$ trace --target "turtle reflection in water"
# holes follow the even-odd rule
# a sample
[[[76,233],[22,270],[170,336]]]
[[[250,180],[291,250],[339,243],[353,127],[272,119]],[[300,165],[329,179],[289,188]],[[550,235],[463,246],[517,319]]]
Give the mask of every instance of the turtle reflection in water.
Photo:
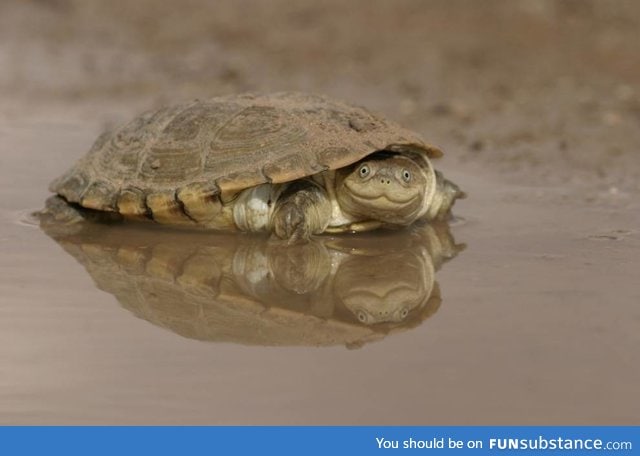
[[[435,312],[440,304],[440,295],[434,273],[446,259],[453,258],[462,247],[455,244],[446,224],[421,225],[403,231],[321,239],[306,244],[284,246],[261,237],[160,230],[126,224],[110,225],[86,222],[72,225],[43,220],[42,228],[85,267],[99,288],[114,295],[122,305],[137,316],[188,338],[211,341],[222,341],[253,345],[302,345],[321,346],[343,344],[349,347],[357,347],[396,331],[415,327]]]

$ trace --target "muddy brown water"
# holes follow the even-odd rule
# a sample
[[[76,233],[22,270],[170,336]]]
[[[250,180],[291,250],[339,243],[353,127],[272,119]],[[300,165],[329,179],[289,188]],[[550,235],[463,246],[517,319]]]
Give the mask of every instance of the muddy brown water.
[[[87,148],[95,133],[81,124],[54,122],[6,124],[0,127],[0,424],[637,424],[640,417],[640,288],[637,281],[640,264],[640,212],[636,202],[607,194],[594,203],[578,198],[575,188],[505,184],[491,176],[457,169],[446,161],[440,166],[471,195],[455,207],[460,219],[447,228],[428,232],[370,235],[364,240],[339,238],[323,239],[325,251],[270,257],[262,241],[161,231],[153,232],[135,226],[91,227],[76,233],[44,232],[28,214],[44,205],[46,185]],[[343,305],[355,282],[382,295],[396,285],[408,284],[399,299],[412,301],[406,319],[386,316],[378,325],[361,324],[354,306]],[[305,269],[299,259],[308,257],[326,265],[299,283],[292,271]],[[253,274],[265,278],[265,261],[279,277],[239,289],[236,285]],[[245,316],[242,325],[215,325],[235,310]],[[242,270],[256,255],[263,266]],[[187,261],[178,243],[184,244],[191,260]]]

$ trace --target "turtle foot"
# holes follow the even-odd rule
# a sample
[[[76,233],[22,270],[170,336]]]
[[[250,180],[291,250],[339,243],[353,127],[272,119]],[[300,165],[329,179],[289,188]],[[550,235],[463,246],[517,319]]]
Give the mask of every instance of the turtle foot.
[[[331,215],[331,207],[325,191],[315,184],[308,181],[300,181],[292,184],[283,194],[278,201],[273,215],[272,222],[273,231],[277,237],[287,240],[287,244],[293,244],[307,242],[313,234],[318,234],[323,232],[327,226]]]

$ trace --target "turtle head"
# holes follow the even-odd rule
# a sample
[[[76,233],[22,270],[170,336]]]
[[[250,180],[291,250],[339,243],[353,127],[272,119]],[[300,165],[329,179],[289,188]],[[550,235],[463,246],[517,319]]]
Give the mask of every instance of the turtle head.
[[[430,298],[435,282],[435,270],[430,257],[425,251],[410,248],[403,250],[350,256],[340,265],[334,279],[333,291],[338,301],[362,324],[369,325],[380,323],[400,323],[416,313],[413,311],[424,307]]]
[[[377,220],[390,224],[407,225],[414,221],[422,215],[425,199],[430,189],[435,187],[435,177],[432,170],[420,165],[410,157],[393,153],[379,152],[369,156],[349,167],[337,171],[336,188],[336,193],[339,205],[343,211],[354,216]]]

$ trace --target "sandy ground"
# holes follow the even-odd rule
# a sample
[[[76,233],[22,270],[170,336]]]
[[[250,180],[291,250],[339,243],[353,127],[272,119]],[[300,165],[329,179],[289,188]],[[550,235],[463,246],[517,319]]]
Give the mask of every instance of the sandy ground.
[[[640,405],[639,313],[640,223],[640,5],[633,1],[337,1],[107,2],[71,0],[7,1],[0,2],[0,360],[0,423],[405,424],[638,424]],[[299,90],[324,93],[370,107],[417,131],[448,154],[438,166],[471,195],[456,210],[463,220],[452,228],[457,240],[469,247],[436,275],[444,296],[439,311],[419,327],[358,349],[262,348],[192,341],[130,315],[111,294],[97,290],[88,272],[40,230],[24,222],[27,212],[43,205],[47,183],[83,154],[100,131],[147,108],[182,100],[243,91]]]

